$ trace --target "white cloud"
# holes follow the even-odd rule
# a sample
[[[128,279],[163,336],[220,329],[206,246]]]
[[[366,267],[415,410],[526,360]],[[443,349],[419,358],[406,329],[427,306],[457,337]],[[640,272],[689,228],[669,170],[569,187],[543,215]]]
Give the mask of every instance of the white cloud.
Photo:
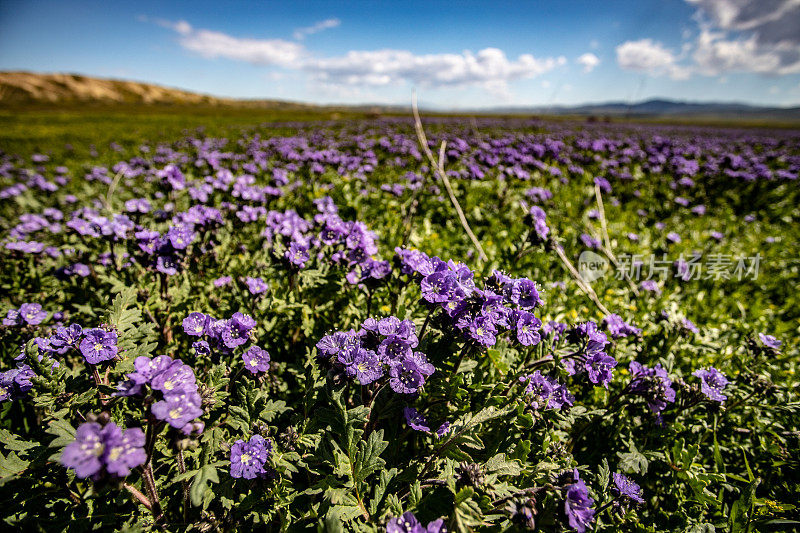
[[[234,37],[220,32],[194,28],[185,21],[174,22],[161,21],[157,23],[174,31],[179,35],[178,42],[183,48],[208,58],[222,58],[259,65],[271,65],[307,73],[318,83],[326,85],[372,86],[376,87],[409,83],[430,87],[477,86],[496,96],[509,97],[508,82],[535,77],[567,63],[565,57],[537,58],[530,54],[523,54],[514,59],[508,58],[504,52],[496,48],[486,48],[474,53],[470,51],[459,53],[417,54],[403,50],[380,50],[352,51],[340,56],[315,58],[301,43],[277,39],[251,39]],[[305,36],[318,31],[324,26],[331,27],[335,18],[301,30]]]
[[[294,31],[293,36],[295,40],[303,40],[306,36],[315,34],[325,30],[337,27],[342,23],[338,18],[329,18],[308,27],[300,28]]]
[[[747,38],[731,39],[726,39],[724,33],[711,31],[705,27],[698,38],[693,55],[698,71],[703,74],[712,76],[727,72],[749,72],[767,74],[791,74],[800,72],[800,49],[785,43],[773,45],[760,45],[754,35]]]
[[[169,26],[180,35],[179,44],[184,48],[207,58],[223,58],[260,65],[275,65],[287,67],[291,67],[303,58],[305,51],[301,44],[279,39],[260,39],[238,38],[219,32],[194,28],[185,21],[179,21]]]
[[[694,57],[698,72],[705,75],[716,75],[723,72],[750,72],[775,75],[794,74],[800,72],[800,0],[686,0],[699,8],[697,16],[701,29],[695,45]]]
[[[499,83],[534,77],[566,63],[564,57],[539,59],[525,53],[514,60],[509,60],[503,51],[495,48],[486,48],[474,54],[468,50],[458,54],[435,54],[419,55],[403,50],[352,51],[342,56],[309,60],[303,66],[304,70],[325,81],[352,84],[383,85],[401,82],[410,82],[424,86],[453,86],[474,84],[486,87],[490,84],[496,92]]]
[[[587,73],[591,72],[600,62],[600,60],[595,54],[591,53],[585,53],[577,58],[577,63],[583,66],[583,72]]]
[[[657,76],[666,74],[674,79],[686,79],[690,74],[690,70],[678,64],[678,57],[670,50],[664,47],[661,43],[648,39],[644,39],[636,41],[628,41],[616,47],[617,64],[623,69],[642,72]]]
[[[626,42],[617,47],[617,62],[621,68],[647,73],[656,76],[665,74],[675,79],[684,79],[694,74],[713,76],[736,72],[770,75],[787,75],[800,73],[800,0],[685,0],[698,9],[693,18],[698,24],[699,30],[697,34],[684,32],[681,50],[677,55],[659,43],[649,39]]]

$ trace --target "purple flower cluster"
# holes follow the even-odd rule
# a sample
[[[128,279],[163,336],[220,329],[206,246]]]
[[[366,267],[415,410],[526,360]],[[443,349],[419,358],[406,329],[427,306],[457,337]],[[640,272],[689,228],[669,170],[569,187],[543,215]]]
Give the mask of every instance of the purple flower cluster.
[[[311,222],[301,217],[293,209],[284,212],[270,211],[266,214],[266,228],[262,234],[277,249],[283,250],[280,256],[294,268],[303,269],[312,257],[327,258],[333,263],[350,269],[345,278],[353,285],[383,279],[391,272],[390,263],[375,258],[378,252],[376,235],[364,223],[357,221],[343,221],[338,214],[338,209],[331,198],[326,196],[313,201],[318,211]]]
[[[542,375],[540,371],[535,372],[519,378],[519,382],[526,383],[525,392],[533,397],[531,405],[534,410],[555,409],[567,409],[573,405],[575,398],[568,390],[565,385],[559,383],[557,379],[548,376]]]
[[[448,530],[444,524],[444,520],[440,518],[429,523],[424,527],[411,511],[406,511],[402,516],[393,518],[388,521],[386,525],[386,533],[444,533]]]
[[[218,320],[204,313],[192,312],[182,322],[183,329],[187,335],[204,338],[204,345],[195,343],[195,348],[201,345],[203,350],[209,350],[209,341],[217,349],[228,353],[235,348],[244,344],[250,339],[250,334],[256,326],[256,321],[248,315],[238,312],[234,313],[229,320]]]
[[[591,382],[595,384],[601,384],[607,388],[613,377],[613,370],[617,363],[615,359],[603,352],[608,342],[606,335],[599,330],[596,323],[590,321],[576,326],[568,333],[568,339],[577,346],[577,351],[564,359],[563,365],[571,376],[586,371]]]
[[[47,319],[48,313],[42,309],[41,305],[37,303],[24,303],[17,309],[10,309],[7,314],[2,323],[6,326],[38,325]]]
[[[84,329],[78,324],[72,324],[68,326],[58,326],[53,334],[46,338],[35,338],[36,343],[39,349],[40,359],[42,355],[48,355],[52,357],[56,354],[64,356],[72,349],[77,349],[89,364],[96,365],[106,361],[114,360],[118,355],[118,336],[114,330],[99,328]]]
[[[659,415],[666,407],[668,403],[674,403],[676,396],[675,390],[672,387],[672,382],[668,376],[667,371],[662,367],[660,363],[651,368],[634,361],[629,364],[629,368],[632,378],[628,388],[631,392],[644,398],[653,414]]]
[[[117,394],[121,396],[133,396],[143,393],[145,385],[149,386],[152,390],[161,392],[163,399],[153,404],[150,410],[154,416],[186,434],[202,432],[203,426],[202,422],[192,422],[203,414],[202,403],[194,372],[191,367],[166,355],[154,357],[138,356],[134,362],[134,372],[127,374],[127,380],[119,385]]]
[[[260,477],[265,477],[269,471],[265,468],[273,449],[270,441],[265,439],[259,435],[254,435],[246,442],[240,439],[233,444],[230,451],[230,471],[231,477],[235,478],[254,479]]]
[[[323,337],[316,345],[320,357],[327,358],[335,369],[365,385],[384,377],[388,371],[390,387],[397,393],[406,394],[416,393],[435,370],[423,353],[414,350],[419,343],[413,322],[392,316],[378,320],[371,318],[364,321],[359,331],[336,332]]]
[[[33,370],[27,364],[21,363],[17,363],[17,367],[0,373],[0,402],[11,400],[21,397],[27,394],[33,387],[31,379],[35,374]]]
[[[701,391],[709,400],[723,403],[728,397],[721,392],[730,383],[726,376],[714,367],[697,369],[692,375],[701,379]]]
[[[141,428],[130,428],[124,431],[111,421],[104,426],[96,422],[86,422],[78,427],[75,440],[64,448],[61,458],[61,463],[65,466],[74,470],[77,477],[99,479],[105,472],[117,477],[124,477],[130,474],[131,469],[144,463],[148,459],[144,448],[145,444],[145,436]]]
[[[465,265],[451,261],[445,262],[437,257],[430,257],[420,251],[397,248],[396,252],[401,266],[401,271],[419,278],[422,298],[433,309],[439,306],[443,311],[443,317],[466,337],[484,346],[493,346],[502,330],[512,330],[518,342],[524,346],[537,345],[541,340],[541,321],[533,315],[533,310],[542,303],[536,283],[526,278],[512,278],[495,269],[482,290],[475,285],[473,272]]]

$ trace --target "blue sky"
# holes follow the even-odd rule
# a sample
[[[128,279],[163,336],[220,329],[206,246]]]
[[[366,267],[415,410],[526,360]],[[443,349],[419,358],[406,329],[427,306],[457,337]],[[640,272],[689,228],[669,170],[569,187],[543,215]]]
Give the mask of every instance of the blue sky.
[[[3,0],[0,4],[0,70],[56,71],[151,82],[221,96],[282,99],[326,103],[370,103],[407,104],[415,87],[424,106],[450,108],[570,104],[615,100],[634,101],[655,97],[700,101],[737,101],[774,105],[800,105],[800,7],[795,0],[686,0],[493,2],[279,2],[231,1],[153,2]]]

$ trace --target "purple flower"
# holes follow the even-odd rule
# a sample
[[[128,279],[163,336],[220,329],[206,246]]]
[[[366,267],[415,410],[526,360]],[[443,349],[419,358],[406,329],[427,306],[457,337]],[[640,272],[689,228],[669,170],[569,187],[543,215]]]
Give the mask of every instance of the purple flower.
[[[232,349],[247,342],[250,332],[256,325],[255,320],[249,316],[238,312],[233,315],[231,319],[226,322],[221,334],[223,342],[227,347]]]
[[[422,298],[431,303],[441,303],[449,300],[449,296],[452,289],[452,281],[447,272],[436,272],[427,276],[422,280],[421,284]]]
[[[77,477],[82,478],[98,475],[103,467],[102,457],[105,450],[105,445],[102,435],[102,425],[91,422],[80,425],[77,430],[75,440],[64,448],[60,461],[65,466],[74,470]]]
[[[629,388],[632,393],[643,396],[651,411],[657,415],[663,411],[666,407],[667,403],[674,403],[676,395],[675,391],[672,387],[672,382],[669,378],[666,370],[662,368],[661,363],[657,364],[652,369],[633,360],[629,365],[629,368],[632,378]]]
[[[269,289],[268,285],[264,279],[259,277],[254,278],[252,277],[247,277],[245,281],[246,284],[250,293],[254,295],[260,294],[265,292]]]
[[[84,337],[79,346],[80,351],[88,363],[93,364],[97,364],[103,361],[111,360],[116,357],[118,352],[117,344],[117,334],[113,331],[107,331],[97,328],[93,328],[84,332]]]
[[[20,306],[19,311],[19,317],[30,325],[38,325],[47,318],[47,312],[42,310],[42,306],[37,303],[25,303]]]
[[[64,448],[61,458],[61,463],[65,466],[74,470],[77,477],[81,478],[94,477],[99,477],[104,467],[109,473],[119,477],[125,477],[130,473],[131,469],[144,463],[147,457],[144,449],[145,437],[141,429],[133,428],[124,431],[111,421],[104,427],[94,422],[87,422],[78,427],[75,440]]]
[[[29,392],[33,386],[30,380],[35,374],[28,364],[21,363],[17,363],[17,367],[0,373],[0,402],[8,400],[12,400],[23,396]]]
[[[401,516],[390,519],[386,526],[386,533],[443,533],[447,531],[444,525],[444,519],[438,519],[429,523],[427,527],[422,525],[410,510]]]
[[[203,410],[200,406],[202,401],[198,393],[194,392],[165,395],[165,399],[157,402],[151,406],[151,413],[157,418],[167,422],[171,426],[177,429],[182,429],[185,425],[203,414]]]
[[[224,276],[219,278],[218,278],[213,281],[213,285],[218,288],[220,288],[229,284],[233,281],[231,276]]]
[[[762,344],[768,348],[776,350],[780,349],[782,342],[774,337],[775,336],[759,333],[758,336]]]
[[[524,312],[520,312],[517,319],[516,326],[516,332],[517,340],[524,346],[532,346],[538,344],[541,340],[540,330],[542,325],[541,321],[531,313]]]
[[[600,240],[593,237],[585,233],[580,235],[580,239],[583,244],[587,247],[593,249],[597,249],[601,248],[602,244]]]
[[[710,400],[722,403],[728,398],[721,391],[730,383],[726,376],[713,367],[708,367],[708,369],[702,368],[694,372],[693,375],[701,379],[701,392]]]
[[[257,374],[260,372],[265,372],[269,370],[270,364],[270,357],[267,351],[257,346],[251,346],[242,356],[245,364],[245,368],[253,374]]]
[[[170,365],[154,375],[150,384],[153,389],[161,391],[165,396],[176,395],[180,393],[193,392],[197,390],[196,380],[195,375],[191,367],[178,360],[173,360]]]
[[[535,409],[560,409],[566,406],[572,406],[574,402],[574,398],[565,387],[554,378],[542,375],[540,371],[535,371],[534,373],[519,378],[520,382],[527,383],[525,392],[535,397],[530,405]]]
[[[375,352],[371,350],[360,349],[355,355],[351,366],[354,374],[361,385],[366,385],[380,379],[384,374],[383,365]]]
[[[415,363],[409,359],[405,359],[400,362],[391,366],[390,373],[390,387],[396,392],[400,394],[412,394],[418,391],[420,387],[424,384],[424,377]]]
[[[496,342],[496,337],[497,329],[494,323],[490,318],[481,316],[476,318],[469,323],[468,327],[471,338],[483,345],[488,346],[493,346]]]
[[[103,429],[102,434],[105,444],[103,459],[108,472],[119,477],[124,477],[130,474],[131,469],[144,463],[148,457],[144,449],[145,443],[145,434],[140,428],[131,428],[124,431],[112,422],[107,424]]]
[[[405,356],[411,354],[412,348],[409,342],[405,339],[395,335],[391,335],[382,341],[378,348],[378,352],[385,362],[398,361]]]
[[[193,312],[188,315],[182,322],[183,329],[186,334],[192,336],[201,336],[205,333],[211,318],[203,313]]]
[[[407,424],[413,429],[417,431],[430,432],[427,421],[414,407],[405,407],[403,412]]]
[[[203,340],[193,342],[192,347],[194,348],[196,356],[202,356],[209,355],[211,352],[210,346],[208,342]]]
[[[451,425],[449,421],[445,421],[436,431],[435,433],[437,437],[437,438],[441,438],[448,434],[451,428]]]
[[[283,256],[293,265],[303,268],[310,257],[307,245],[292,241],[288,249]]]
[[[324,355],[333,356],[337,355],[346,348],[352,348],[356,342],[355,333],[352,331],[348,332],[336,332],[330,335],[325,336],[317,342],[316,346],[318,351]]]
[[[231,448],[230,463],[231,461],[230,471],[231,477],[236,478],[253,479],[264,476],[268,473],[265,467],[272,451],[272,446],[270,441],[265,439],[259,435],[254,435],[246,442],[240,439],[235,442]]]
[[[536,283],[526,278],[521,278],[514,281],[511,292],[511,301],[524,309],[531,309],[541,305],[542,301],[537,288]]]
[[[654,280],[645,280],[640,283],[640,287],[644,290],[651,293],[660,294],[661,291],[657,284]]]
[[[49,339],[51,348],[61,355],[65,354],[69,349],[77,345],[83,333],[82,327],[77,324],[73,324],[68,327],[59,326],[56,330],[56,333]]]
[[[601,384],[607,388],[609,383],[613,377],[613,368],[617,365],[617,361],[613,357],[609,356],[602,352],[597,352],[588,356],[584,364],[585,368],[588,372],[590,381],[596,384]]]
[[[564,507],[570,526],[580,533],[584,533],[587,527],[593,522],[595,510],[590,507],[594,504],[594,500],[589,496],[588,489],[583,481],[579,477],[578,471],[575,469],[574,474],[576,482],[567,488]]]
[[[7,313],[6,317],[3,320],[3,325],[8,326],[14,326],[19,325],[23,322],[17,309],[10,309]]]
[[[178,264],[176,258],[170,255],[159,255],[156,260],[156,270],[164,274],[171,276],[177,274],[178,270]]]
[[[616,339],[623,338],[634,335],[638,335],[641,333],[641,329],[627,323],[617,314],[611,314],[604,317],[602,324],[608,331],[612,338]]]
[[[626,476],[616,472],[612,474],[614,486],[611,487],[611,493],[615,496],[617,504],[623,508],[632,503],[640,504],[645,502],[641,496],[641,487]]]

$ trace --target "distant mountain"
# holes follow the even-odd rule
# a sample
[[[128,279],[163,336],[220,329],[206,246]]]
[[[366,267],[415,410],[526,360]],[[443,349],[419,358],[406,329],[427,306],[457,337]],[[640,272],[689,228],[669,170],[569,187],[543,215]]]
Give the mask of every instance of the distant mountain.
[[[11,108],[33,105],[88,104],[118,104],[249,107],[255,108],[339,110],[394,114],[408,113],[408,107],[366,104],[354,106],[327,106],[261,99],[236,99],[216,97],[158,85],[132,81],[96,78],[77,74],[45,74],[17,71],[13,72],[0,72],[0,107]],[[791,121],[800,121],[800,107],[787,108],[754,106],[740,103],[686,102],[663,99],[655,99],[637,103],[613,102],[568,106],[506,107],[476,110],[451,110],[455,114],[567,115],[589,117],[686,117]],[[446,112],[442,110],[427,110],[428,114]]]
[[[762,118],[796,120],[800,119],[800,107],[787,108],[758,106],[742,103],[686,102],[663,99],[655,99],[636,103],[612,102],[571,106],[526,107],[494,108],[486,112],[491,113],[536,114],[565,115],[622,117],[626,116],[637,117],[668,117],[687,116]]]

